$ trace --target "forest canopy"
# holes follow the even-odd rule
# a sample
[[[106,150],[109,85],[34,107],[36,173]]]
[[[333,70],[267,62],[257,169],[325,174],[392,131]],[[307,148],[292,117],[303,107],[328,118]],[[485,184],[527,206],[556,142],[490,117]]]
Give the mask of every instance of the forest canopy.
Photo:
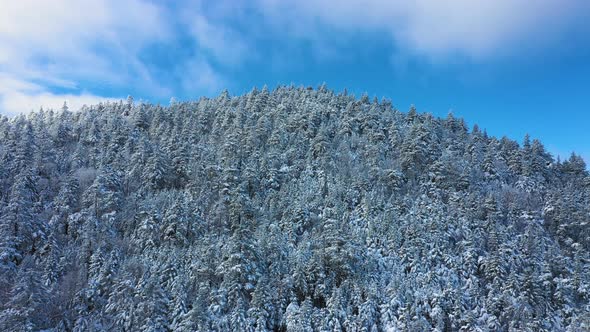
[[[526,136],[522,142],[494,137],[450,114],[444,119],[412,110],[400,113],[389,101],[332,92],[323,86],[313,89],[288,86],[253,91],[241,96],[222,95],[162,106],[132,100],[88,106],[80,110],[43,110],[10,118],[0,117],[0,325],[1,331],[313,331],[590,331],[590,177],[583,159],[573,153],[567,160],[555,160],[539,140]]]

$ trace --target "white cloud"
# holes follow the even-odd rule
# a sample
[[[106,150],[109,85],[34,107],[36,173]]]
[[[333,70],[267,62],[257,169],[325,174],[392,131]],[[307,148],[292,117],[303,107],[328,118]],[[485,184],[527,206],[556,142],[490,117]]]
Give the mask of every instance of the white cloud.
[[[70,101],[72,107],[104,99],[85,91],[85,83],[108,86],[121,92],[132,86],[153,97],[171,96],[173,82],[162,82],[160,77],[155,77],[153,73],[157,71],[154,65],[142,59],[146,48],[155,45],[163,45],[174,42],[177,32],[169,9],[147,0],[61,0],[55,1],[33,0],[3,2],[0,15],[0,113],[26,112],[41,105],[52,107],[63,104],[64,99]],[[63,93],[56,93],[51,91],[67,91]]]
[[[303,38],[312,37],[327,26],[346,33],[361,31],[387,34],[392,38],[396,45],[408,52],[438,59],[461,54],[478,60],[510,53],[523,47],[531,48],[548,46],[541,43],[549,43],[560,35],[568,32],[568,28],[589,14],[590,3],[583,0],[540,0],[536,1],[520,0],[420,0],[411,1],[393,0],[341,0],[336,4],[329,0],[300,1],[292,0],[259,0],[261,10],[279,26],[293,35]]]
[[[48,91],[40,85],[6,76],[0,74],[0,110],[7,115],[13,115],[38,110],[42,107],[46,109],[60,109],[63,105],[64,101],[68,103],[69,108],[75,110],[79,109],[84,105],[91,105],[100,102],[118,100],[115,98],[106,98],[94,95],[86,92],[78,94],[55,94]]]
[[[297,66],[296,57],[309,48],[317,58],[328,61],[337,57],[346,57],[343,46],[358,47],[362,52],[363,43],[355,39],[361,32],[391,39],[401,60],[418,54],[440,62],[457,55],[483,59],[539,46],[542,41],[548,43],[566,33],[573,26],[589,16],[590,2],[579,0],[419,0],[413,1],[391,0],[340,0],[254,0],[250,2],[223,0],[212,2],[200,0],[186,0],[178,2],[161,2],[150,0],[22,0],[4,2],[0,11],[0,84],[0,112],[27,110],[37,104],[55,104],[57,99],[90,101],[101,97],[92,95],[91,86],[104,85],[126,96],[126,90],[132,87],[153,98],[169,97],[173,95],[210,93],[231,82],[218,69],[243,67],[249,60],[266,61],[270,66],[282,63],[286,66]],[[153,46],[165,57],[163,64],[149,55]]]
[[[36,94],[24,94],[20,92],[13,92],[15,93],[3,95],[0,105],[5,115],[13,115],[38,110],[42,107],[45,109],[52,109],[57,110],[61,108],[65,101],[71,110],[78,110],[84,105],[94,105],[100,102],[111,101],[117,101],[117,98],[107,98],[93,95],[88,93],[76,94],[55,94],[48,92],[44,92]]]
[[[210,17],[207,17],[199,7],[193,8],[189,7],[182,11],[182,17],[185,24],[188,28],[188,32],[198,44],[200,49],[209,52],[214,59],[225,64],[232,65],[237,65],[241,63],[253,52],[252,48],[248,45],[244,34],[235,30],[228,26],[227,22],[218,22]]]
[[[46,1],[23,0],[4,3],[0,15],[0,59],[3,71],[14,71],[18,74],[27,74],[32,71],[60,76],[81,76],[96,75],[100,78],[109,78],[109,69],[115,66],[129,66],[131,70],[135,65],[132,60],[145,44],[165,39],[170,32],[164,23],[161,11],[152,4],[138,0],[120,1],[111,0],[81,1],[72,0]],[[106,58],[106,54],[119,57]]]
[[[210,57],[223,64],[235,65],[240,63],[246,49],[240,33],[225,26],[222,21],[213,21],[202,12],[200,2],[188,1],[177,6],[164,6],[160,3],[147,0],[23,0],[3,3],[0,12],[0,113],[13,114],[37,109],[41,106],[59,108],[66,99],[74,109],[83,104],[105,99],[87,91],[87,85],[112,87],[111,91],[120,91],[124,98],[130,86],[152,98],[168,97],[178,92],[209,93],[219,88],[224,80],[211,64]],[[182,42],[184,37],[193,38],[199,47],[174,60],[172,68],[162,68],[146,55],[146,48],[156,46],[165,52],[168,47],[171,52],[186,47]]]
[[[206,93],[213,93],[218,92],[222,89],[225,82],[225,79],[218,74],[206,61],[196,59],[185,64],[182,68],[182,89],[189,92],[196,91],[202,91]]]

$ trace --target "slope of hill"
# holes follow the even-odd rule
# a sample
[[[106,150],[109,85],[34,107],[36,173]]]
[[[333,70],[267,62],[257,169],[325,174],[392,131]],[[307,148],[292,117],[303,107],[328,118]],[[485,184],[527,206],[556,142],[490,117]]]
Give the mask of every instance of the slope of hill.
[[[583,160],[574,154],[566,161],[555,161],[539,141],[526,138],[521,145],[509,139],[490,137],[476,127],[468,131],[463,120],[449,115],[445,120],[411,110],[405,114],[392,108],[391,102],[352,97],[327,90],[281,87],[271,92],[256,90],[236,98],[224,93],[216,98],[163,106],[132,102],[101,104],[78,111],[43,111],[0,121],[0,331],[51,330],[63,331],[379,331],[383,330],[428,331],[579,331],[590,330],[590,178]]]

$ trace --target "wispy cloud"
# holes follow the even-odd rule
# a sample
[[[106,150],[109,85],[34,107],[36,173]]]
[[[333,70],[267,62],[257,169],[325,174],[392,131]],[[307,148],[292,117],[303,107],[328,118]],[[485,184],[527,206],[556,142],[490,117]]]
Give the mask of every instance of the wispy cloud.
[[[41,85],[26,81],[20,80],[4,75],[0,75],[0,109],[7,115],[13,115],[34,110],[39,110],[40,107],[58,109],[63,105],[64,101],[68,103],[69,107],[73,109],[78,109],[85,105],[95,104],[102,101],[115,100],[115,98],[106,98],[94,95],[87,92],[83,92],[76,94],[67,93],[57,94],[48,91]]]
[[[311,56],[320,62],[348,57],[345,48],[363,48],[355,36],[369,34],[390,40],[399,66],[400,60],[417,55],[443,62],[458,55],[480,60],[550,45],[590,12],[588,2],[581,0],[541,0],[533,2],[525,0],[419,0],[415,1],[343,0],[336,3],[329,0],[267,0],[239,1],[230,0],[161,2],[148,0],[22,0],[3,3],[0,13],[0,113],[25,112],[43,105],[51,108],[60,99],[78,100],[91,102],[106,97],[124,98],[132,90],[157,99],[215,92],[233,81],[228,73],[246,66],[251,61],[298,67],[298,55]],[[113,87],[107,91],[93,88],[102,85]]]
[[[86,1],[72,0],[44,1],[24,0],[4,3],[0,12],[0,112],[10,114],[29,111],[43,106],[54,107],[68,100],[73,105],[93,102],[106,99],[87,91],[86,85],[95,86],[103,84],[113,87],[122,96],[109,97],[125,97],[130,87],[154,98],[172,95],[176,87],[174,82],[179,78],[169,76],[167,82],[159,75],[163,69],[143,59],[145,55],[153,45],[176,47],[177,35],[182,32],[171,19],[177,14],[155,2],[140,0],[100,0]],[[219,77],[214,74],[200,54],[194,54],[178,60],[181,66],[194,68],[195,58],[199,58],[207,79],[198,79],[209,86]],[[201,26],[207,27],[206,20],[202,19]],[[211,39],[208,45],[214,46]]]
[[[199,50],[205,53],[216,61],[220,62],[227,65],[237,65],[241,63],[255,51],[248,44],[245,34],[230,26],[227,21],[222,21],[228,17],[224,17],[220,20],[206,16],[205,11],[199,6],[195,7],[189,5],[182,10],[180,17],[183,24],[190,37],[195,41]],[[232,11],[227,13],[231,15]]]
[[[413,54],[426,56],[436,61],[456,55],[465,56],[478,60],[496,56],[517,53],[525,48],[547,47],[559,36],[568,32],[568,28],[587,17],[590,4],[582,0],[541,0],[537,1],[517,0],[482,0],[478,1],[462,0],[419,0],[415,1],[387,0],[342,0],[336,4],[329,0],[300,1],[292,0],[258,0],[262,11],[276,24],[296,36],[303,38],[309,38],[329,27],[334,28],[343,33],[366,31],[388,35],[398,48]]]
[[[225,78],[218,73],[205,61],[198,59],[185,63],[181,68],[181,74],[178,75],[182,77],[181,82],[181,89],[190,92],[196,92],[200,91],[206,93],[213,93],[221,90],[224,88]]]

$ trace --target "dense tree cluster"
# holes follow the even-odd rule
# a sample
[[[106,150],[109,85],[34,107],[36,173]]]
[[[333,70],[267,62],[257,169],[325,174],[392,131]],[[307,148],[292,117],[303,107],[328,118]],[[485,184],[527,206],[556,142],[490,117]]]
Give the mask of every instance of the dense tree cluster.
[[[219,97],[162,106],[132,101],[101,104],[79,110],[40,111],[12,118],[0,117],[0,331],[58,330],[63,331],[579,331],[590,330],[590,178],[583,160],[574,153],[567,161],[554,160],[539,141],[526,137],[521,144],[506,138],[490,137],[476,126],[469,131],[464,121],[450,115],[445,120],[411,110],[399,113],[389,102],[334,93],[323,86],[317,89],[288,87],[257,90],[235,98],[223,92]]]

